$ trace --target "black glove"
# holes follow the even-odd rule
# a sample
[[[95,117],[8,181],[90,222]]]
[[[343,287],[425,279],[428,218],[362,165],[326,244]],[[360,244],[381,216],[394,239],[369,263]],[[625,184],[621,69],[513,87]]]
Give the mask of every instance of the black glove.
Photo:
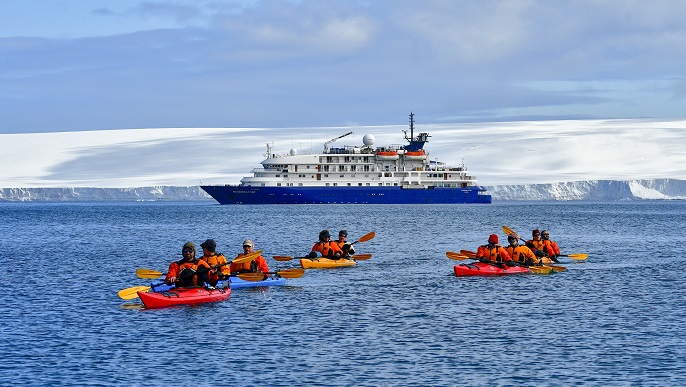
[[[535,256],[539,258],[541,258],[545,256],[545,253],[541,250],[536,250],[535,252]]]
[[[316,252],[312,251],[314,252],[310,252],[308,255],[308,258],[315,259],[313,258],[317,258],[317,256]]]

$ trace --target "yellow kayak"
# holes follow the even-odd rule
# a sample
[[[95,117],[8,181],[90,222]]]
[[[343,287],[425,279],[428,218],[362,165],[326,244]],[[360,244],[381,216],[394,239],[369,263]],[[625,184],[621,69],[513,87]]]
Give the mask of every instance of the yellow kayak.
[[[320,257],[314,259],[304,258],[300,259],[300,263],[303,269],[318,268],[330,268],[347,267],[354,266],[358,263],[353,259],[342,259],[334,260]]]

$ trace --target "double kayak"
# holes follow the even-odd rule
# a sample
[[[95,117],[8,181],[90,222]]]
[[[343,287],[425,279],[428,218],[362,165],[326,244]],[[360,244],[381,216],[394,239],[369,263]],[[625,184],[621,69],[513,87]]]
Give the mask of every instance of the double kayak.
[[[353,259],[338,259],[334,260],[327,258],[323,258],[321,257],[313,259],[305,258],[300,259],[300,263],[303,269],[322,268],[328,268],[349,267],[354,266],[358,263]]]
[[[146,308],[151,309],[183,305],[190,305],[223,301],[229,298],[231,294],[231,289],[223,288],[208,289],[203,287],[194,287],[192,288],[177,288],[168,290],[147,292],[139,291],[138,295]]]
[[[454,271],[456,276],[497,276],[513,274],[522,274],[533,273],[529,268],[521,266],[512,266],[500,265],[496,266],[485,262],[474,262],[476,263],[454,265]]]

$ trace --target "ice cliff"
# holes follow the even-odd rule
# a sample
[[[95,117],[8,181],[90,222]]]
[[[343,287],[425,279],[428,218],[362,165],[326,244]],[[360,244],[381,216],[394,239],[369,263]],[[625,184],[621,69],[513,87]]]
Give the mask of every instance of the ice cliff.
[[[155,186],[153,187],[121,188],[98,188],[86,187],[64,188],[0,188],[0,201],[81,201],[183,201],[214,200],[198,186]]]
[[[636,180],[626,181],[604,180],[595,180],[541,184],[513,185],[500,185],[487,187],[495,200],[552,200],[556,201],[567,200],[606,201],[639,200],[661,200],[686,199],[686,180],[670,179],[655,179],[653,180]]]
[[[494,201],[521,200],[567,201],[571,200],[586,201],[660,200],[686,200],[686,180],[670,179],[645,180],[618,181],[612,180],[594,180],[543,184],[505,185],[487,186]],[[0,201],[151,201],[183,201],[214,200],[198,186],[157,186],[153,187],[117,188],[0,188]]]

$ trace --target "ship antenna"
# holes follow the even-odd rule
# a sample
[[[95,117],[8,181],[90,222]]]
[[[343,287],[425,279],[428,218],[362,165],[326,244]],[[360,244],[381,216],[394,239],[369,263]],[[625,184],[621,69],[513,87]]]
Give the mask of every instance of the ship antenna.
[[[411,136],[410,140],[412,141],[414,138],[413,134],[414,126],[414,115],[412,111],[410,114],[410,126]]]

